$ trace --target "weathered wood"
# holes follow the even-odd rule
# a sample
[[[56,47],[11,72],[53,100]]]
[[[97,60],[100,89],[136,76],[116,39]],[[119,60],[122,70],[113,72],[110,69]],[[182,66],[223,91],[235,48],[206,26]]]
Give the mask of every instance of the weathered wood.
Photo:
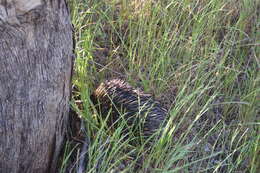
[[[65,0],[0,0],[0,173],[32,173],[55,172],[57,160],[62,146],[68,120],[70,88],[73,52],[72,33],[69,12]]]

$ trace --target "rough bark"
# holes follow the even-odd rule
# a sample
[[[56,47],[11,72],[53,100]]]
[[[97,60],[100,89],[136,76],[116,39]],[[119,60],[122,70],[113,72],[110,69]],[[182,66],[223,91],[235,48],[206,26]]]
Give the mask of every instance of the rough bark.
[[[72,42],[72,27],[70,21],[69,12],[65,0],[0,0],[0,173],[30,173],[55,172],[57,160],[62,146],[68,120],[70,88],[70,84],[72,65],[72,51],[73,47]]]

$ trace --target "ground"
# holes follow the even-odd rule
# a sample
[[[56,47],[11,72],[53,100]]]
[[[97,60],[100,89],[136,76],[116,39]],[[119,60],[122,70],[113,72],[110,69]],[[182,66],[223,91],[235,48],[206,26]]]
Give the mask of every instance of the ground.
[[[120,0],[116,1],[103,0],[99,1],[75,1],[72,5],[72,19],[75,27],[76,49],[76,61],[73,85],[78,90],[74,94],[72,106],[77,113],[85,119],[89,146],[86,160],[84,160],[86,172],[231,172],[249,172],[254,173],[260,169],[259,151],[259,118],[259,93],[260,37],[259,24],[260,3],[256,0],[249,0],[239,1],[235,0],[185,1],[172,0],[158,1],[154,0],[136,1]],[[93,107],[89,96],[102,81],[113,78],[123,78],[133,86],[139,88],[152,95],[168,110],[168,124],[166,128],[167,133],[157,142],[152,144],[148,148],[144,141],[137,145],[132,145],[132,141],[136,141],[134,137],[127,140],[122,140],[122,130],[123,126],[111,131],[101,122],[97,120],[98,114]],[[67,142],[67,149],[65,153],[62,172],[66,170],[67,160],[71,159],[72,142]],[[75,162],[69,169],[76,170],[79,162]],[[80,148],[73,150],[80,152]],[[80,156],[73,156],[74,160]]]

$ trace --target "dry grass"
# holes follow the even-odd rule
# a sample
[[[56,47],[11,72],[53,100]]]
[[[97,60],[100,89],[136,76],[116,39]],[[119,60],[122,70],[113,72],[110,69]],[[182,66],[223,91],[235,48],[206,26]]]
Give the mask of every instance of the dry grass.
[[[255,173],[260,169],[259,164],[260,141],[259,128],[259,97],[260,89],[259,85],[260,25],[259,20],[260,3],[256,0],[237,0],[221,1],[213,0],[186,1],[173,0],[153,1],[105,0],[97,1],[91,0],[87,2],[77,1],[72,4],[72,16],[76,34],[76,50],[77,56],[74,79],[74,85],[78,88],[80,97],[74,98],[81,101],[83,106],[79,109],[72,103],[79,114],[85,118],[90,142],[86,164],[86,172],[130,172],[246,172]],[[97,121],[89,98],[90,94],[98,84],[106,79],[118,77],[123,78],[134,86],[138,87],[151,94],[169,110],[168,133],[147,150],[144,144],[132,147],[131,142],[134,138],[123,142],[121,133],[123,126],[112,132],[108,130]]]

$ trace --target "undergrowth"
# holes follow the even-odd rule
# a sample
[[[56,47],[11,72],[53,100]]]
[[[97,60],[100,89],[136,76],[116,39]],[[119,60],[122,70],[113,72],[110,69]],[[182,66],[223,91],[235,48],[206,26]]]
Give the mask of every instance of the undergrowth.
[[[86,132],[88,137],[88,148],[84,162],[85,172],[163,172],[167,173],[178,172],[245,172],[256,173],[260,168],[260,119],[259,115],[260,97],[260,77],[259,72],[260,58],[260,1],[254,0],[200,0],[196,1],[186,0],[138,0],[97,0],[80,1],[71,1],[71,14],[75,32],[76,46],[75,51],[76,57],[73,85],[78,90],[74,94],[72,101],[72,107],[85,121]],[[132,85],[152,94],[168,111],[168,121],[163,134],[158,141],[151,143],[144,141],[133,144],[138,138],[130,135],[126,140],[122,131],[127,127],[123,124],[115,129],[107,128],[105,121],[101,121],[89,98],[96,86],[105,80],[112,78],[123,78]],[[67,141],[61,172],[76,171],[79,164],[79,157],[80,147]],[[69,162],[74,157],[74,163]]]

